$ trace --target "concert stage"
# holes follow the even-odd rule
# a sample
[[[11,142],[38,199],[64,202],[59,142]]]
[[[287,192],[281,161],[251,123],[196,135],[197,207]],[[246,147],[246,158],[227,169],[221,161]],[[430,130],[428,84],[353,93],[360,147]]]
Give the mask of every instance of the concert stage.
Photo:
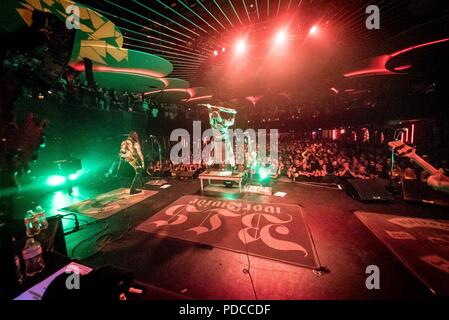
[[[273,193],[285,196],[272,196],[250,193],[244,193],[233,196],[226,194],[204,197],[198,180],[179,181],[175,179],[168,179],[170,186],[166,188],[156,185],[147,188],[158,192],[150,197],[113,215],[106,219],[95,221],[87,227],[66,237],[69,256],[93,267],[111,265],[133,271],[138,281],[173,295],[156,295],[157,290],[151,290],[145,297],[149,299],[162,298],[188,297],[198,299],[256,299],[288,299],[374,299],[431,298],[435,296],[356,216],[355,211],[373,212],[405,217],[429,218],[447,220],[447,209],[395,200],[390,203],[363,203],[353,199],[340,189],[295,183],[274,181],[272,185]],[[280,207],[281,216],[273,215],[284,220],[288,212],[297,223],[293,229],[286,223],[284,228],[269,231],[275,236],[289,236],[291,241],[303,246],[315,260],[298,260],[305,253],[273,256],[268,250],[256,251],[263,247],[238,247],[225,231],[240,232],[231,220],[220,218],[222,226],[220,237],[210,238],[201,235],[200,239],[192,240],[194,233],[185,233],[180,229],[173,234],[161,235],[159,231],[143,227],[146,221],[178,221],[175,213],[172,220],[164,212],[173,205],[183,204],[182,196],[188,196],[189,201],[211,200],[207,205],[216,207],[233,204],[240,208],[251,208],[259,212],[270,213],[270,208]],[[43,196],[35,200],[56,213],[57,206],[64,207],[105,193],[126,185],[127,179],[97,183],[79,188],[79,194],[76,199],[56,194]],[[377,265],[380,270],[380,290],[368,290],[365,285],[367,275],[365,271],[368,265]],[[271,222],[261,219],[258,231],[248,229],[246,241],[259,238],[257,233]],[[203,212],[198,221],[212,218]],[[202,224],[209,229],[215,224],[211,222]]]

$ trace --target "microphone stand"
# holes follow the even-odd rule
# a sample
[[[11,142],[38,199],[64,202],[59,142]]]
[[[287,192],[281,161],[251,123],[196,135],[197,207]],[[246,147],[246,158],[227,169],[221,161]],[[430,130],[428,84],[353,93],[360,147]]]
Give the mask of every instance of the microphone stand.
[[[398,192],[397,191],[394,186],[393,181],[393,177],[395,161],[395,153],[393,148],[389,148],[391,149],[391,161],[389,185],[392,192],[394,193]],[[394,133],[393,139],[394,141],[398,141],[400,136],[400,133],[402,133],[402,129],[396,129]]]
[[[157,145],[158,146],[158,150],[159,160],[161,168],[160,167],[161,173],[161,178],[162,176],[163,170],[163,166],[161,152],[161,146],[156,137],[154,136],[150,136]]]

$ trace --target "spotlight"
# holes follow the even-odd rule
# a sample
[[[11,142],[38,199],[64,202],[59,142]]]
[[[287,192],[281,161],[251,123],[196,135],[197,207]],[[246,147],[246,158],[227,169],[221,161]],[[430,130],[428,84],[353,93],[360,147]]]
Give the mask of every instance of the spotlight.
[[[314,25],[310,28],[309,33],[310,35],[314,35],[318,33],[318,31],[319,31],[317,26],[315,25]]]
[[[218,56],[218,51],[216,50],[214,50],[213,53],[214,56]]]
[[[239,40],[236,44],[235,49],[237,54],[243,54],[246,49],[246,44],[244,40]]]
[[[64,184],[66,182],[66,178],[63,176],[53,175],[48,177],[46,182],[48,186],[56,186]]]
[[[268,178],[270,171],[269,173],[269,169],[265,168],[260,168],[258,174],[259,172],[259,175],[261,180],[266,180],[264,179]]]
[[[223,47],[222,49],[221,49],[222,54],[223,53],[227,50]]]
[[[281,30],[283,31],[279,31],[276,36],[274,42],[276,45],[280,45],[286,42],[287,38],[287,34],[285,30]]]

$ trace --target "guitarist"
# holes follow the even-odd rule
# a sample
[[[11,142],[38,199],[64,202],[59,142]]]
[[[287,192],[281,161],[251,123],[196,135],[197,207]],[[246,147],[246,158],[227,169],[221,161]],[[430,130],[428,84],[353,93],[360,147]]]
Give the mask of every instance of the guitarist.
[[[142,175],[144,166],[144,158],[141,151],[141,147],[139,142],[139,138],[137,132],[131,131],[128,135],[127,139],[122,142],[119,155],[121,159],[125,160],[127,162],[132,166],[135,171],[135,175],[130,188],[130,194],[136,194],[142,191],[136,187],[140,185],[140,188],[143,184],[143,179]]]
[[[220,108],[214,107],[208,104],[207,107],[208,107],[210,123],[213,135],[214,151],[214,162],[218,162],[221,164],[230,165],[233,172],[235,168],[235,161],[232,143],[228,130],[230,126],[234,125],[235,121],[236,111],[232,109],[224,108]],[[220,111],[231,115],[223,119],[220,113]],[[224,162],[222,156],[223,154],[223,148],[224,150]]]
[[[415,149],[409,146],[401,141],[392,141],[387,144],[399,155],[407,157],[408,158],[421,167],[430,175],[427,179],[427,184],[434,189],[449,194],[449,177],[445,175],[443,169],[438,170],[430,164],[424,159],[416,154]]]
[[[428,177],[427,182],[428,185],[436,190],[438,190],[449,194],[449,177],[446,176],[443,169],[439,169],[437,172],[432,175]]]

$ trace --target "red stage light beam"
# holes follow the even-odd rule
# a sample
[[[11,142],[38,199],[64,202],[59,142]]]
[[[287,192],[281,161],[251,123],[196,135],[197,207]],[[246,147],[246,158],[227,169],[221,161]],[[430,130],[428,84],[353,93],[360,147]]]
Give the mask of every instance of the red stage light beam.
[[[315,25],[314,25],[310,28],[309,33],[310,35],[314,35],[318,33],[319,30],[317,26]]]
[[[275,45],[281,45],[285,43],[287,39],[287,34],[285,30],[282,30],[278,32],[275,37],[274,42]]]
[[[237,54],[243,54],[246,50],[246,44],[245,40],[240,40],[236,43],[235,50]]]

